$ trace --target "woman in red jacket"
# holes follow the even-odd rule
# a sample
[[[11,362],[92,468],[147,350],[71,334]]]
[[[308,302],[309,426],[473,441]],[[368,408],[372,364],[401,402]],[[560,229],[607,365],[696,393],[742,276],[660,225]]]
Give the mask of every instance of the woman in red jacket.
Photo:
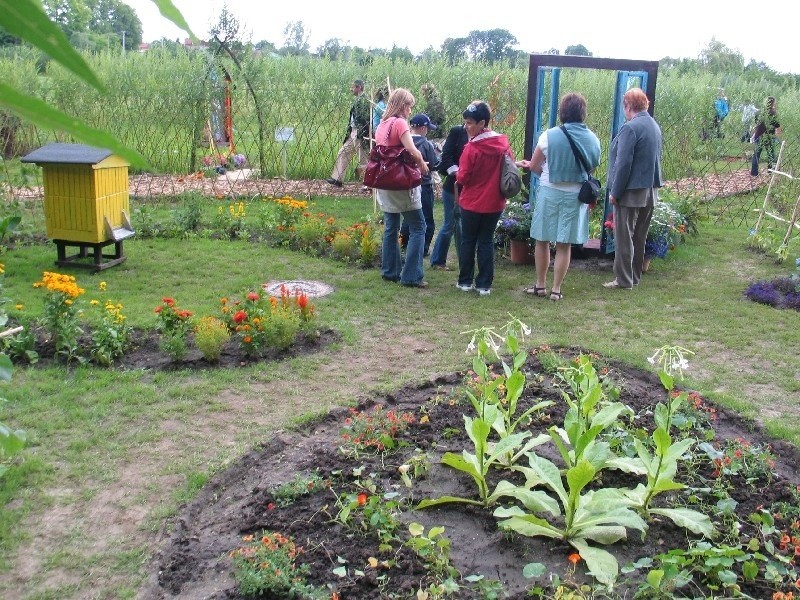
[[[456,287],[463,291],[477,290],[481,296],[490,295],[494,272],[494,234],[497,223],[507,202],[499,190],[500,173],[505,153],[513,156],[506,136],[493,131],[488,127],[491,120],[491,110],[486,102],[475,100],[463,111],[464,126],[470,139],[465,147],[459,162],[457,181],[460,188],[458,201],[461,209],[461,237],[459,278]],[[477,275],[474,274],[477,256]]]

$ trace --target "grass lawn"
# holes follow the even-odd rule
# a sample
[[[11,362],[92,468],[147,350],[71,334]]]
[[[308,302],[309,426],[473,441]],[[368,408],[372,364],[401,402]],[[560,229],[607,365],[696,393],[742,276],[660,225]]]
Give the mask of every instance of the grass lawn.
[[[126,263],[97,274],[72,270],[91,299],[103,280],[133,327],[150,328],[156,324],[153,309],[168,295],[199,316],[218,314],[220,297],[237,296],[270,280],[303,279],[323,281],[335,287],[332,294],[315,300],[320,324],[342,332],[342,342],[317,354],[230,370],[124,372],[94,367],[18,367],[4,393],[3,422],[28,430],[29,444],[22,463],[0,481],[0,598],[134,598],[149,559],[169,532],[181,503],[192,497],[209,476],[279,430],[376,391],[469,368],[465,332],[483,326],[501,326],[512,313],[534,329],[529,343],[577,346],[638,366],[647,367],[646,357],[665,344],[677,344],[694,351],[685,383],[712,401],[763,421],[773,436],[800,442],[800,358],[797,353],[800,312],[781,311],[746,300],[742,293],[750,281],[787,275],[788,267],[775,264],[771,256],[746,250],[747,229],[702,223],[700,233],[654,264],[636,291],[606,290],[600,284],[611,279],[610,264],[574,261],[563,288],[564,301],[555,302],[529,297],[522,290],[533,283],[533,266],[516,266],[499,257],[492,296],[482,297],[455,289],[455,272],[427,271],[428,290],[410,289],[381,281],[379,271],[249,242],[206,239],[132,239],[125,242]],[[3,254],[9,313],[41,315],[43,293],[31,286],[46,271],[54,270],[54,245],[21,246]],[[318,199],[318,209],[353,223],[372,210],[371,202]]]

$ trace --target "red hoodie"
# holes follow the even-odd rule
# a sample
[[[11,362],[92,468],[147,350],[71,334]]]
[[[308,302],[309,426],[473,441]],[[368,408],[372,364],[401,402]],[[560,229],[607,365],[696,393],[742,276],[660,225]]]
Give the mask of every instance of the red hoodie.
[[[457,181],[461,187],[459,194],[459,205],[466,210],[479,213],[497,213],[502,212],[507,202],[500,192],[500,176],[503,154],[508,153],[513,156],[506,136],[493,131],[484,131],[473,138],[467,143],[460,159],[457,175]]]

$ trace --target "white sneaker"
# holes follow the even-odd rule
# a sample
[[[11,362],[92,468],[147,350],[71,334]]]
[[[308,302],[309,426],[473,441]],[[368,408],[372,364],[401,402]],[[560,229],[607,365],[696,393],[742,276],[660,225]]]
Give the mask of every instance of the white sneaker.
[[[457,283],[456,283],[455,287],[460,290],[466,292],[472,291],[475,287],[472,285],[465,285]]]
[[[477,288],[477,290],[480,296],[487,296],[491,294],[491,289],[485,288]]]

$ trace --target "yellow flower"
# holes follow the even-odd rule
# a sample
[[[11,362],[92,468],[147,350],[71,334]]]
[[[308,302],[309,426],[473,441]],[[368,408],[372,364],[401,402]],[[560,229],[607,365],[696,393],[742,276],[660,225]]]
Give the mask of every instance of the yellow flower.
[[[22,304],[16,304],[15,307],[16,310],[20,311],[24,310],[24,305]]]
[[[102,291],[106,291],[107,287],[107,283],[105,281],[101,281],[99,284],[99,290]]]
[[[0,264],[0,274],[3,274],[5,271],[5,266],[4,264]]]
[[[97,300],[94,299],[90,301],[90,305],[95,306],[97,306],[101,303]]]

